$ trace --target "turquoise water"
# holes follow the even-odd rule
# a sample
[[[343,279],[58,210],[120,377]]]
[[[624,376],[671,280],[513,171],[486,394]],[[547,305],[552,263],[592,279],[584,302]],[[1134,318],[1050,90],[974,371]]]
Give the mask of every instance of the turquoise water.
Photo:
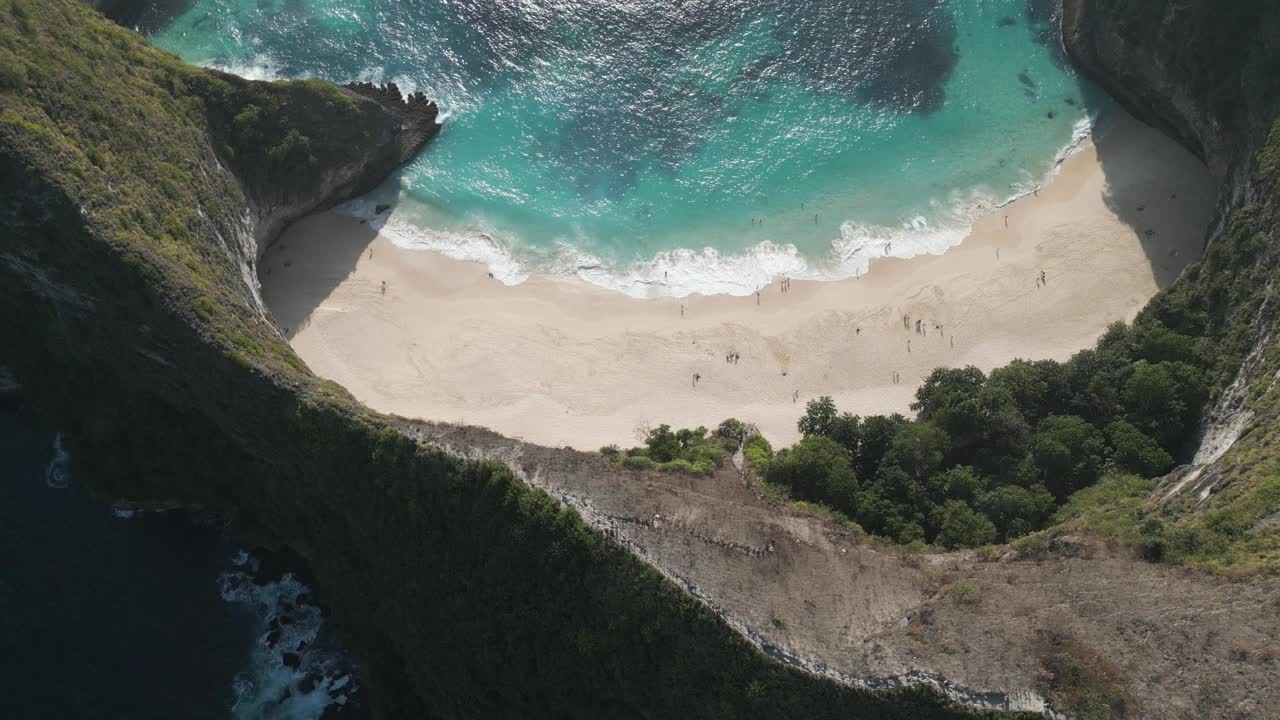
[[[303,77],[392,81],[439,99],[448,119],[439,140],[357,213],[391,197],[398,204],[387,226],[401,243],[488,262],[499,277],[516,282],[531,273],[570,273],[637,295],[713,292],[750,293],[774,276],[838,278],[862,272],[872,256],[938,252],[961,240],[975,213],[1029,190],[1049,174],[1064,149],[1078,137],[1100,100],[1059,56],[1049,0],[693,0],[649,3],[621,0],[197,0],[151,39],[191,61],[258,77]]]

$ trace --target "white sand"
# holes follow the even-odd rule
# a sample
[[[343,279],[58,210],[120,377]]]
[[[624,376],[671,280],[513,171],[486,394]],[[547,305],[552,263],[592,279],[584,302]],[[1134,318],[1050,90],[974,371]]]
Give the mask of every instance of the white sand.
[[[634,444],[638,429],[651,425],[713,426],[728,416],[756,423],[775,444],[792,442],[805,401],[825,393],[854,414],[907,412],[916,386],[934,367],[974,365],[987,370],[1016,358],[1061,359],[1092,344],[1110,322],[1129,319],[1199,253],[1215,197],[1215,185],[1197,160],[1155,131],[1116,111],[1044,189],[980,219],[965,242],[942,255],[877,260],[860,280],[794,283],[787,294],[775,283],[758,299],[724,296],[638,300],[579,281],[541,277],[511,288],[489,278],[485,266],[398,248],[361,221],[329,212],[310,217],[290,228],[261,264],[264,297],[297,352],[316,373],[339,382],[372,408],[409,417],[481,425],[535,443],[593,449],[609,443]],[[914,333],[915,319],[923,319],[928,335]],[[726,364],[728,352],[741,354],[738,364]],[[1047,286],[1035,281],[1043,269]]]

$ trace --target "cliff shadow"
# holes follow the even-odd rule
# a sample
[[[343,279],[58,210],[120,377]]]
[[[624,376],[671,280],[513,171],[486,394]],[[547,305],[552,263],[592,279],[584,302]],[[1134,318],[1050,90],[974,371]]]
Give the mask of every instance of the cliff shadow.
[[[288,226],[259,261],[258,270],[264,302],[287,339],[292,341],[299,331],[308,327],[318,312],[342,312],[341,299],[333,297],[339,286],[347,283],[350,292],[377,294],[382,292],[382,281],[377,272],[373,244],[386,220],[394,213],[397,202],[395,192],[387,192],[386,188],[395,186],[392,181],[363,199],[375,211],[368,216],[356,216],[331,210],[311,214]],[[359,282],[349,282],[354,275]]]
[[[1174,282],[1186,266],[1201,257],[1215,212],[1220,183],[1201,160],[1161,131],[1138,120],[1113,101],[1102,101],[1102,110],[1092,139],[1105,180],[1104,203],[1131,230],[1147,256],[1156,285],[1163,290]]]

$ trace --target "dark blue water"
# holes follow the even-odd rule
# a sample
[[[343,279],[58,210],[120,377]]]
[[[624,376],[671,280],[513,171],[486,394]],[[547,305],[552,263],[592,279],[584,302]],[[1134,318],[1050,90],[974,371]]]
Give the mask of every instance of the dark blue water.
[[[346,702],[354,685],[339,652],[322,636],[320,609],[306,603],[307,589],[290,576],[265,579],[253,576],[255,563],[217,524],[179,512],[129,514],[94,500],[84,488],[84,475],[93,469],[70,465],[58,449],[57,435],[9,402],[0,407],[0,718],[172,720],[178,718],[315,720],[335,701]],[[296,669],[284,666],[284,653],[304,646]]]

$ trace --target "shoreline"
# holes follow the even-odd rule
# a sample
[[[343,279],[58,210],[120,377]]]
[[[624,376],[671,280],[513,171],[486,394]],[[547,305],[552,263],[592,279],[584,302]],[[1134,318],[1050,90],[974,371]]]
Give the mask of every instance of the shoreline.
[[[1057,151],[1052,165],[1036,182],[997,201],[994,195],[973,194],[967,202],[958,202],[943,213],[951,220],[933,225],[922,215],[895,226],[842,223],[826,257],[806,258],[787,240],[764,240],[738,253],[722,253],[713,247],[691,247],[659,251],[653,257],[617,266],[565,242],[554,252],[525,248],[514,251],[498,230],[478,228],[467,230],[446,229],[436,226],[433,205],[384,188],[335,208],[337,213],[365,221],[402,249],[438,253],[453,260],[483,263],[494,278],[511,287],[537,277],[578,280],[637,299],[685,298],[720,294],[746,297],[784,276],[796,280],[831,282],[857,278],[869,270],[870,261],[883,256],[903,259],[944,253],[970,236],[976,221],[1042,189],[1056,177],[1065,161],[1088,141],[1101,116],[1094,115],[1079,120],[1069,141]],[[389,214],[376,211],[394,206]]]
[[[786,293],[776,281],[755,296],[701,295],[639,299],[570,276],[536,276],[510,287],[490,277],[485,265],[398,247],[369,223],[331,211],[307,218],[289,228],[260,264],[263,296],[300,357],[320,375],[339,382],[370,407],[402,416],[479,425],[537,444],[593,449],[606,444],[631,445],[646,426],[711,427],[729,416],[755,423],[773,444],[791,443],[805,401],[824,394],[854,414],[906,412],[919,382],[933,367],[975,365],[985,371],[1016,358],[1061,360],[1093,343],[1111,321],[1130,319],[1199,254],[1216,198],[1209,171],[1186,151],[1116,108],[1067,156],[1042,188],[977,218],[965,239],[942,254],[873,258],[868,273],[844,280],[794,280]],[[926,334],[914,333],[917,318]]]

